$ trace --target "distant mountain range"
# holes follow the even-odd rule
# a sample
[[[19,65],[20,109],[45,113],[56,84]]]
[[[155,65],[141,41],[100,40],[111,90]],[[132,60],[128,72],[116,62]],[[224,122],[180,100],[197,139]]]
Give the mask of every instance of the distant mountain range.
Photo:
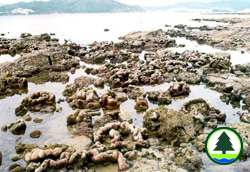
[[[144,9],[138,6],[132,6],[121,3],[114,0],[50,0],[48,1],[35,1],[24,3],[26,2],[15,3],[17,4],[2,5],[2,7],[0,3],[0,15],[4,15],[27,14],[39,14],[62,13],[105,13],[110,12],[108,13],[117,12],[140,12],[146,10],[167,10],[186,11],[199,10],[202,12],[207,12],[208,9],[211,12],[236,12],[241,11],[246,9],[250,10],[250,0],[217,0],[210,2],[192,2],[180,3],[173,5],[166,6],[160,7],[144,7]]]
[[[0,6],[0,15],[22,14],[39,14],[60,13],[97,13],[118,12],[131,12],[144,11],[141,7],[137,6],[132,6],[121,3],[114,0],[52,0],[48,1],[38,1],[26,2],[28,3],[22,2],[8,5]]]
[[[146,7],[143,9],[150,10],[162,10],[179,9],[209,9],[213,11],[211,12],[229,12],[233,11],[235,12],[246,9],[250,9],[250,0],[214,0],[216,1],[208,2],[192,2],[180,3],[168,6],[160,7]]]

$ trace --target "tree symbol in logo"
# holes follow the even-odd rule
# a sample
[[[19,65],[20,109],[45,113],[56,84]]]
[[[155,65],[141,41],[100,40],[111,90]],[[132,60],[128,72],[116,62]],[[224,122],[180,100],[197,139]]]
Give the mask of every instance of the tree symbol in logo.
[[[233,146],[232,148],[232,143],[230,142],[230,138],[225,132],[225,131],[219,136],[218,140],[219,140],[216,145],[216,149],[215,147],[214,151],[222,151],[222,154],[226,154],[226,151],[234,151]]]

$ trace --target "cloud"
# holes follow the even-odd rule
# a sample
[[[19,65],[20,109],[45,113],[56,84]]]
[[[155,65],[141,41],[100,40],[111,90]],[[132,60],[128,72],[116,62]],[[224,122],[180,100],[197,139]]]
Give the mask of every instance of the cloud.
[[[192,2],[190,1],[197,2],[197,1],[204,2],[210,2],[215,0],[176,0],[172,1],[168,0],[115,0],[121,2],[125,4],[133,5],[148,6],[163,6],[175,4],[181,2]],[[0,0],[0,3],[9,4],[11,4],[23,1],[25,2],[29,2],[34,0]],[[47,0],[36,0],[39,1],[49,1]]]

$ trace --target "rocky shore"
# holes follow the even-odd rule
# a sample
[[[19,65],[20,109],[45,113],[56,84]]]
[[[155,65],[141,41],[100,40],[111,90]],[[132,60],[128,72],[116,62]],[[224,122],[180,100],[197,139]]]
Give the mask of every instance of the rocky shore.
[[[87,46],[78,45],[70,41],[60,44],[56,38],[51,38],[50,34],[34,35],[24,33],[17,39],[0,38],[0,54],[21,55],[13,62],[0,64],[0,100],[13,96],[18,95],[23,96],[13,112],[17,120],[2,126],[2,132],[12,134],[19,137],[14,146],[16,154],[12,159],[17,159],[7,166],[4,164],[7,160],[4,150],[0,150],[0,164],[3,170],[8,170],[13,172],[24,171],[93,171],[115,164],[113,171],[201,171],[205,169],[201,154],[205,148],[205,140],[209,131],[220,126],[227,126],[236,129],[243,139],[244,150],[241,158],[247,159],[250,155],[250,115],[250,64],[238,65],[232,65],[229,53],[206,53],[188,50],[181,53],[171,51],[167,48],[180,47],[174,39],[169,39],[168,34],[172,37],[182,37],[215,46],[230,49],[245,48],[249,51],[249,38],[245,33],[248,19],[223,19],[219,20],[203,19],[205,21],[223,22],[229,24],[225,26],[192,28],[184,25],[176,25],[175,29],[166,31],[160,30],[130,33],[120,38],[121,42],[95,42]],[[29,122],[36,123],[38,127],[44,120],[37,117],[33,120],[30,114],[51,115],[55,113],[59,116],[65,113],[64,106],[72,110],[63,121],[56,125],[64,124],[72,140],[78,140],[72,143],[64,144],[60,142],[43,144],[26,143],[24,138],[27,133],[32,139],[41,140],[44,134],[39,127],[31,131]],[[232,106],[236,106],[240,104],[239,121],[232,123],[227,122],[228,114],[201,97],[187,100],[179,110],[174,110],[169,107],[173,102],[184,99],[193,93],[192,85],[204,85],[209,89],[214,90],[220,94],[220,101]],[[57,83],[64,86],[64,90],[59,94],[56,89],[48,91],[40,90],[30,90],[29,84]],[[153,90],[154,86],[169,82],[169,87],[159,90]],[[127,111],[132,108],[139,115],[135,116]],[[132,106],[124,108],[125,102],[133,102]],[[139,116],[142,120],[141,125],[137,125],[136,121]],[[69,82],[70,78],[78,73],[73,82]],[[144,88],[148,86],[153,87],[149,91]],[[193,19],[199,23],[202,19]]]
[[[244,19],[236,18],[224,18],[220,19],[194,19],[194,21],[198,21],[199,22],[204,21],[209,22],[226,23],[226,25],[221,25],[213,27],[208,27],[210,26],[205,25],[198,27],[191,27],[186,25],[180,24],[173,27],[177,29],[171,29],[166,32],[168,32],[167,34],[171,37],[185,37],[190,40],[194,40],[201,44],[207,44],[219,49],[226,50],[242,50],[243,54],[246,50],[249,54],[250,49],[250,45],[249,28],[250,19],[248,18],[242,18]]]

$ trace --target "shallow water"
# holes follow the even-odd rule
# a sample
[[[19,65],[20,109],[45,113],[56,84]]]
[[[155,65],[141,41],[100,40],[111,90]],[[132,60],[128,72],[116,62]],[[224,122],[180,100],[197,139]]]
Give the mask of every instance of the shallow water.
[[[167,24],[175,25],[178,24],[186,24],[192,26],[198,26],[208,24],[213,27],[222,23],[212,22],[199,22],[191,21],[192,18],[197,18],[197,14],[189,14],[165,13],[159,12],[157,13],[101,14],[63,14],[45,15],[23,16],[0,16],[0,33],[6,33],[6,37],[18,37],[23,32],[29,32],[33,34],[50,33],[56,33],[56,37],[60,38],[61,43],[65,39],[70,39],[75,42],[81,44],[88,44],[94,41],[118,41],[118,37],[132,31],[156,29],[168,29],[163,26]],[[49,114],[29,113],[32,118],[41,118],[44,120],[40,125],[33,122],[26,122],[27,126],[27,130],[18,142],[14,141],[19,137],[14,135],[9,132],[6,133],[0,132],[0,149],[3,154],[3,164],[0,168],[0,171],[6,171],[8,167],[11,163],[10,156],[15,154],[14,145],[19,142],[30,143],[35,143],[41,146],[48,142],[53,143],[69,143],[72,139],[67,128],[66,117],[73,111],[65,101],[56,105],[64,110],[60,113]],[[38,91],[48,91],[56,94],[56,101],[60,98],[65,98],[62,93],[66,85],[73,82],[78,76],[86,75],[85,69],[79,68],[74,74],[68,73],[70,77],[69,83],[65,84],[48,82],[44,84],[39,84],[29,83],[28,94],[16,95],[4,99],[0,99],[0,126],[7,125],[19,119],[14,115],[15,108],[19,106],[24,97]],[[178,111],[186,101],[196,98],[204,98],[213,106],[225,112],[227,116],[226,121],[231,122],[239,121],[239,117],[233,115],[242,108],[235,108],[222,102],[219,97],[220,93],[210,89],[203,85],[190,85],[191,92],[189,96],[175,99],[167,107]],[[185,48],[171,48],[171,50],[180,52],[186,50],[198,50],[202,52],[222,52],[207,45],[200,45],[194,41],[190,41],[183,38],[176,38],[178,44],[186,44]],[[121,108],[129,113],[133,119],[133,123],[138,126],[142,126],[143,117],[144,113],[138,113],[134,108],[135,100],[129,99],[121,104]],[[226,51],[231,54],[231,62],[234,64],[240,64],[250,62],[249,58],[249,54],[242,54],[238,51]],[[217,166],[213,163],[208,160],[204,153],[201,153],[207,171],[222,170],[221,166]],[[165,83],[157,86],[142,86],[146,91],[167,90],[171,83]],[[8,55],[2,55],[0,58],[0,63],[7,62],[12,62],[21,56],[12,57]],[[29,137],[30,132],[34,130],[40,130],[44,134],[38,139],[33,139]],[[92,87],[96,89],[99,95],[110,88],[106,85],[103,89]],[[80,62],[87,67],[99,68],[102,65],[92,65]],[[149,108],[156,108],[157,105],[149,102]],[[202,15],[201,18],[211,17],[218,18],[225,16],[206,16]],[[113,169],[114,165],[107,168],[99,168],[100,171],[109,169]],[[104,32],[103,28],[109,28],[111,32]],[[238,164],[243,167],[250,161]],[[140,60],[144,60],[143,56],[145,52],[140,55]],[[237,171],[236,167],[232,169],[227,168],[228,171],[232,170]],[[101,117],[92,117],[94,121]],[[17,162],[25,165],[22,160]],[[214,165],[217,169],[212,169]],[[90,75],[92,78],[97,76]],[[18,30],[15,28],[18,24]]]
[[[231,59],[230,60],[232,64],[232,65],[241,64],[250,63],[250,57],[249,53],[247,53],[241,54],[241,52],[240,50],[234,51],[230,50],[226,50],[226,51],[211,47],[211,46],[203,44],[199,44],[195,41],[187,40],[186,38],[182,38],[178,37],[176,38],[172,38],[175,39],[177,44],[185,44],[185,47],[174,48],[170,48],[170,50],[180,52],[182,52],[186,50],[191,50],[203,52],[208,53],[215,53],[219,52],[224,53],[228,53],[231,55]]]
[[[141,30],[144,31],[154,29],[165,29],[165,24],[169,24],[173,26],[179,24],[184,24],[196,27],[207,24],[211,26],[224,25],[220,23],[203,21],[201,22],[192,21],[192,19],[200,17],[201,18],[213,18],[232,17],[236,17],[236,15],[202,15],[199,13],[185,13],[163,12],[144,12],[140,13],[115,13],[93,14],[56,14],[40,15],[18,16],[0,16],[0,33],[4,33],[8,37],[19,37],[22,32],[30,32],[31,34],[56,33],[56,37],[62,41],[65,39],[69,39],[80,44],[89,43],[95,41],[117,41],[119,37],[128,33],[129,32]],[[109,32],[104,32],[105,27],[109,29]],[[246,15],[239,16],[238,14],[237,17],[249,17]]]
[[[21,56],[19,55],[18,54],[13,57],[14,56],[8,55],[4,54],[6,55],[0,55],[0,64],[6,62],[13,62]]]

